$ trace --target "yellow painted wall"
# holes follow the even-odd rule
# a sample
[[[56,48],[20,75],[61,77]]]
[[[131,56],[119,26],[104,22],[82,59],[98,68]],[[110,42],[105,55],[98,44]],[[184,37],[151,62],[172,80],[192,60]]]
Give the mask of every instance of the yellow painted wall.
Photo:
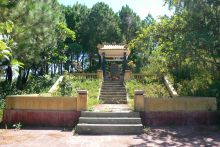
[[[184,97],[180,98],[145,98],[145,111],[216,111],[217,109],[217,105],[216,98],[210,97]]]
[[[77,108],[77,98],[71,97],[42,97],[24,96],[7,96],[6,99],[6,109],[13,109],[32,110],[75,110],[76,112]]]

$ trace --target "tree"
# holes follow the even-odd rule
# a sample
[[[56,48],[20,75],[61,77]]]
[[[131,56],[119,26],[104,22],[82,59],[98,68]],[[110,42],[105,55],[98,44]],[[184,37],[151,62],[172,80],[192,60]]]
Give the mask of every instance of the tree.
[[[119,13],[120,23],[120,27],[122,36],[122,40],[123,42],[125,41],[126,43],[130,43],[130,41],[136,37],[137,37],[137,33],[135,32],[140,31],[141,31],[141,26],[142,24],[139,16],[135,13],[133,11],[127,4],[126,7],[124,5],[122,8],[119,12],[118,15]]]
[[[174,0],[166,0],[169,4],[169,8],[176,7],[176,16],[172,20],[180,22],[185,26],[179,30],[179,25],[174,25],[175,32],[180,35],[170,38],[175,39],[175,43],[172,45],[176,51],[186,54],[184,56],[190,56],[191,60],[195,60],[198,62],[202,61],[210,64],[215,65],[219,72],[219,78],[220,76],[220,40],[219,36],[220,30],[220,24],[219,22],[220,16],[219,12],[220,8],[220,3],[218,0],[196,1],[192,1],[188,0],[184,1],[182,0],[178,1]]]
[[[29,74],[29,71],[32,65],[39,63],[41,59],[40,54],[43,50],[48,45],[56,39],[53,35],[55,30],[51,29],[59,22],[59,18],[60,14],[58,1],[54,0],[48,0],[44,1],[36,0],[30,0],[26,1],[24,0],[16,1],[16,5],[11,9],[6,7],[2,12],[0,18],[2,20],[10,20],[14,23],[14,27],[12,32],[10,35],[18,45],[14,48],[12,48],[13,55],[17,56],[17,59],[22,62],[25,63],[23,73],[25,82]],[[20,68],[20,73],[22,72]]]
[[[95,4],[90,11],[90,12],[85,23],[87,34],[89,36],[88,38],[89,48],[85,48],[87,49],[87,53],[89,57],[90,63],[90,73],[92,69],[92,61],[95,62],[95,60],[91,60],[97,58],[99,59],[99,63],[97,67],[95,68],[97,69],[101,67],[101,58],[98,53],[97,46],[99,44],[100,44],[105,41],[110,42],[108,43],[115,42],[119,42],[120,34],[120,29],[118,23],[118,17],[110,7],[106,4],[102,2]]]

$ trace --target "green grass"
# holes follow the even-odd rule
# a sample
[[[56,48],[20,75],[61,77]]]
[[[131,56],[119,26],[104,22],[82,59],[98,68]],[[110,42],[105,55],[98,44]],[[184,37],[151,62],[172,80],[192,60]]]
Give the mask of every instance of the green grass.
[[[164,82],[162,81],[157,81],[145,80],[141,81],[134,79],[132,79],[126,82],[127,87],[127,91],[129,95],[129,98],[132,99],[134,98],[134,91],[137,90],[141,90],[145,91],[144,96],[144,97],[155,98],[162,98],[160,97],[166,98],[170,98],[170,96],[169,92],[165,86]]]
[[[149,78],[145,78],[144,80],[130,79],[130,80],[126,82],[127,87],[126,87],[128,95],[129,95],[128,104],[129,102],[132,107],[134,110],[134,91],[137,90],[141,90],[145,91],[144,96],[144,97],[155,98],[162,98],[160,97],[166,98],[170,98],[170,96],[169,92],[166,87],[163,81],[162,80],[154,81]]]
[[[80,90],[87,90],[88,92],[88,97],[89,97],[88,101],[88,105],[87,109],[88,111],[92,111],[93,110],[93,106],[99,104],[99,100],[97,99],[99,90],[99,88],[101,85],[101,80],[97,79],[93,79],[77,78],[73,76],[66,76],[68,75],[64,76],[63,81],[59,84],[59,88],[53,93],[53,96],[73,97],[77,97],[77,91]]]

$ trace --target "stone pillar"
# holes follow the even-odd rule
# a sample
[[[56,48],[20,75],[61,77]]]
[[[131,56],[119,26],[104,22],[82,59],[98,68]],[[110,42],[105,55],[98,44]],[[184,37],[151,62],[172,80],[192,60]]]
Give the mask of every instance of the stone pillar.
[[[123,69],[123,76],[125,76],[126,64],[127,64],[126,61],[126,52],[124,52],[124,56]]]
[[[103,66],[102,64],[103,68],[102,66],[103,70],[103,77],[105,78],[106,75],[105,70],[106,72],[105,67],[105,52],[103,52]]]
[[[144,111],[145,102],[144,101],[144,94],[143,96],[144,92],[143,90],[135,90],[134,93],[135,94],[134,99],[134,111]]]
[[[77,100],[77,111],[86,111],[87,110],[88,102],[88,91],[86,90],[78,90],[77,93],[78,93]]]
[[[97,70],[97,78],[102,80],[103,78],[103,71],[101,70]]]
[[[130,79],[131,77],[131,71],[129,70],[125,70],[125,76],[124,80],[126,81]]]

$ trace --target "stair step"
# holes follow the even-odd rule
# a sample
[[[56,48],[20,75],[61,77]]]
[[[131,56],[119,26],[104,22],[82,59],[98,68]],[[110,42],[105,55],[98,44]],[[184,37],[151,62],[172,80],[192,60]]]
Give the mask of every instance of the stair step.
[[[108,93],[115,92],[113,93],[118,92],[125,92],[126,94],[126,90],[125,89],[123,90],[113,90],[109,89],[109,90],[102,89],[101,92],[105,92]]]
[[[121,95],[117,94],[111,94],[113,95],[105,94],[101,94],[100,97],[104,97],[102,96],[112,98],[122,97],[126,97],[126,94],[119,94]]]
[[[110,87],[126,87],[123,85],[102,85],[103,89],[105,87],[109,88]]]
[[[141,124],[141,118],[134,118],[118,117],[80,117],[79,119],[79,123],[94,124]]]
[[[104,80],[104,82],[124,82],[124,80]]]
[[[105,82],[102,84],[107,85],[123,85],[123,83],[105,83]]]
[[[116,92],[104,92],[102,90],[100,94],[103,95],[126,95],[126,91],[122,92],[114,91]]]
[[[105,95],[101,95],[98,97],[111,98],[126,98],[126,94],[122,95],[111,95],[103,94]]]
[[[103,102],[103,104],[127,104],[127,100],[102,100]]]
[[[114,91],[122,90],[126,90],[125,87],[102,87],[101,90],[116,90]]]
[[[125,117],[129,118],[131,117],[140,118],[139,112],[94,112],[82,111],[81,113],[81,117]]]
[[[111,101],[116,102],[117,105],[119,102],[126,101],[127,103],[127,99],[125,98],[105,98],[103,97],[99,99],[102,101],[104,101],[104,103],[107,102]]]
[[[77,127],[76,132],[79,134],[89,134],[100,135],[104,134],[106,135],[110,134],[121,135],[135,134],[139,134],[143,132],[143,128],[142,124],[78,124]]]
[[[102,96],[98,98],[101,100],[126,100],[127,99],[126,96],[122,97],[124,96],[118,97],[110,97]]]

